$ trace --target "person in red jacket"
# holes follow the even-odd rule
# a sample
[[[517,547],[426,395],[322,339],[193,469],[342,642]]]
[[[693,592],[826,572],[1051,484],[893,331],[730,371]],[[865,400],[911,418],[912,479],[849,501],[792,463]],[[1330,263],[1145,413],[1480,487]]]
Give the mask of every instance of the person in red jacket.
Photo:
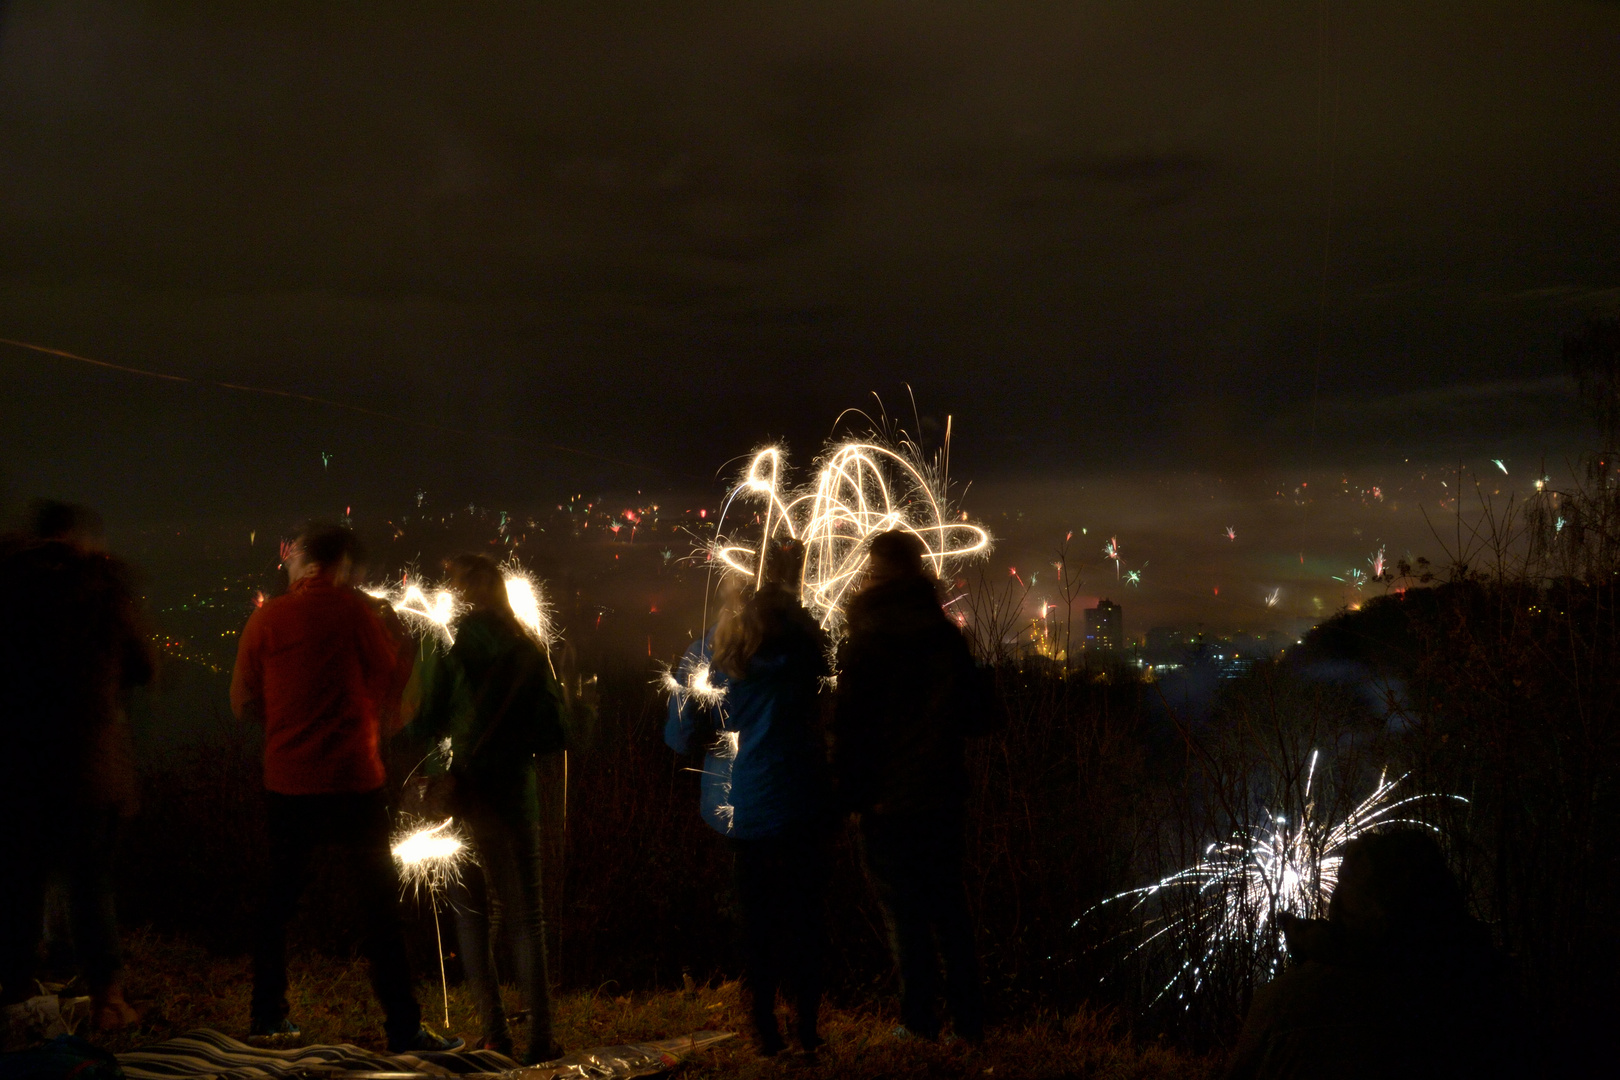
[[[250,1032],[255,1036],[296,1036],[301,1030],[288,1018],[285,933],[307,882],[311,855],[318,845],[342,846],[356,871],[366,929],[360,947],[369,960],[372,986],[384,1010],[388,1046],[392,1052],[459,1049],[463,1040],[441,1038],[422,1026],[397,913],[398,878],[389,849],[390,824],[384,791],[385,771],[380,749],[385,724],[398,725],[399,698],[410,673],[410,653],[385,624],[371,599],[348,583],[361,550],[352,530],[320,524],[305,529],[286,560],[290,590],[255,611],[242,633],[230,692],[235,714],[264,727],[264,782],[269,845],[268,876],[260,908],[254,954]]]

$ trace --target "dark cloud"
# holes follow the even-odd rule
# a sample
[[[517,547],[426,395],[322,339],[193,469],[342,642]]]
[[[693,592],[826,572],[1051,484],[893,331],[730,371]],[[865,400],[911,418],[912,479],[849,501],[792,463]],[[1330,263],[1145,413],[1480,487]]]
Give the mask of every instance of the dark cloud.
[[[808,453],[841,409],[912,385],[924,413],[956,415],[958,473],[995,480],[1036,471],[1074,476],[1187,463],[1228,475],[1426,454],[1538,453],[1576,438],[1561,395],[1557,337],[1620,289],[1620,66],[1612,62],[1620,11],[1611,4],[1269,5],[1200,9],[1177,3],[939,6],[876,3],[228,7],[15,1],[0,9],[0,334],[143,366],[304,392],[648,461],[646,483],[700,474],[763,437],[786,436]],[[362,483],[392,491],[432,480],[518,494],[558,477],[626,481],[542,452],[495,451],[477,438],[425,440],[394,425],[95,373],[8,351],[5,452],[17,487],[59,486],[129,502],[130,475],[147,503],[220,506],[297,497],[296,462],[328,443],[367,465]]]

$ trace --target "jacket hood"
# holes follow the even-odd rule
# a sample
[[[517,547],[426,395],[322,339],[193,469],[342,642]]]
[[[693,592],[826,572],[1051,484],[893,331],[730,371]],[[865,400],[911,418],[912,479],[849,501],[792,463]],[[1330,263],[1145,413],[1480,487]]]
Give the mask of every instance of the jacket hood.
[[[940,606],[935,580],[924,577],[907,577],[871,585],[861,590],[850,603],[846,616],[849,633],[855,635],[876,631],[888,633],[920,631],[946,621]]]

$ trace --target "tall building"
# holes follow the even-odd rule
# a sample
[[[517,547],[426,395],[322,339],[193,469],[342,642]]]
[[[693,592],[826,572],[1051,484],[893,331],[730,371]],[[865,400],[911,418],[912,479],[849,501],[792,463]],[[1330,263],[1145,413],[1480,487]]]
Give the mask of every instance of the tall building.
[[[1097,607],[1085,610],[1085,629],[1084,648],[1088,658],[1103,659],[1117,659],[1124,655],[1123,613],[1122,607],[1102,598]]]

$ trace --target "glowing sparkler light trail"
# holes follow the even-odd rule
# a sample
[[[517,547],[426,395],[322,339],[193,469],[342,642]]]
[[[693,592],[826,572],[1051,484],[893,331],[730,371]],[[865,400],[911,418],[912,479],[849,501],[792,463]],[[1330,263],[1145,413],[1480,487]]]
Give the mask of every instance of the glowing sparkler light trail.
[[[438,895],[459,878],[460,865],[468,855],[468,845],[450,817],[435,825],[419,822],[409,824],[394,836],[391,851],[401,870],[402,887],[418,894],[425,890],[429,896],[438,942],[446,1027],[450,1024],[447,979],[437,903]]]
[[[1403,808],[1423,800],[1443,798],[1466,802],[1462,797],[1423,793],[1395,799],[1393,793],[1406,775],[1391,781],[1382,773],[1373,791],[1338,822],[1320,822],[1312,789],[1319,754],[1313,750],[1305,785],[1303,813],[1292,823],[1285,814],[1263,813],[1266,824],[1237,829],[1228,840],[1211,843],[1198,863],[1141,888],[1129,890],[1103,901],[1098,907],[1124,900],[1133,901],[1132,912],[1146,912],[1140,928],[1144,936],[1129,952],[1134,955],[1160,941],[1171,944],[1180,959],[1154,999],[1155,1004],[1180,985],[1179,998],[1184,1001],[1222,964],[1257,961],[1269,977],[1277,973],[1286,954],[1277,916],[1287,914],[1309,919],[1322,915],[1336,885],[1345,845],[1378,828],[1400,824],[1438,830],[1433,824],[1397,814]],[[1166,908],[1167,895],[1182,902]],[[1157,915],[1148,909],[1154,900],[1160,905]]]
[[[420,585],[409,583],[407,575],[399,584],[364,589],[366,593],[389,604],[413,628],[431,635],[446,649],[454,643],[453,623],[463,610],[452,591],[442,586],[425,589]],[[556,644],[556,634],[542,590],[538,582],[516,562],[509,562],[501,567],[508,601],[519,623],[547,650]]]
[[[453,819],[448,818],[436,825],[416,828],[395,839],[391,851],[413,881],[431,881],[432,875],[446,873],[455,869],[466,847],[465,842],[453,828]]]
[[[539,644],[548,649],[555,644],[556,636],[549,610],[540,587],[536,580],[514,561],[506,564],[502,568],[507,599],[517,620]]]
[[[755,453],[741,482],[728,499],[745,498],[763,503],[757,543],[745,544],[728,537],[717,540],[710,552],[724,567],[760,581],[764,568],[756,556],[760,547],[782,538],[798,539],[805,548],[805,560],[799,584],[800,599],[824,627],[835,630],[841,623],[844,599],[860,577],[866,562],[866,539],[878,533],[901,528],[919,538],[937,576],[946,577],[961,562],[988,551],[991,537],[982,527],[959,518],[948,503],[936,472],[920,462],[910,443],[899,449],[874,441],[839,443],[820,459],[813,483],[794,491],[785,487],[785,457],[779,447],[768,447]]]
[[[706,661],[691,666],[684,680],[678,679],[674,673],[666,668],[659,681],[667,693],[684,704],[688,700],[694,700],[701,704],[712,708],[724,702],[727,694],[727,687],[715,684],[711,679],[711,667]]]

